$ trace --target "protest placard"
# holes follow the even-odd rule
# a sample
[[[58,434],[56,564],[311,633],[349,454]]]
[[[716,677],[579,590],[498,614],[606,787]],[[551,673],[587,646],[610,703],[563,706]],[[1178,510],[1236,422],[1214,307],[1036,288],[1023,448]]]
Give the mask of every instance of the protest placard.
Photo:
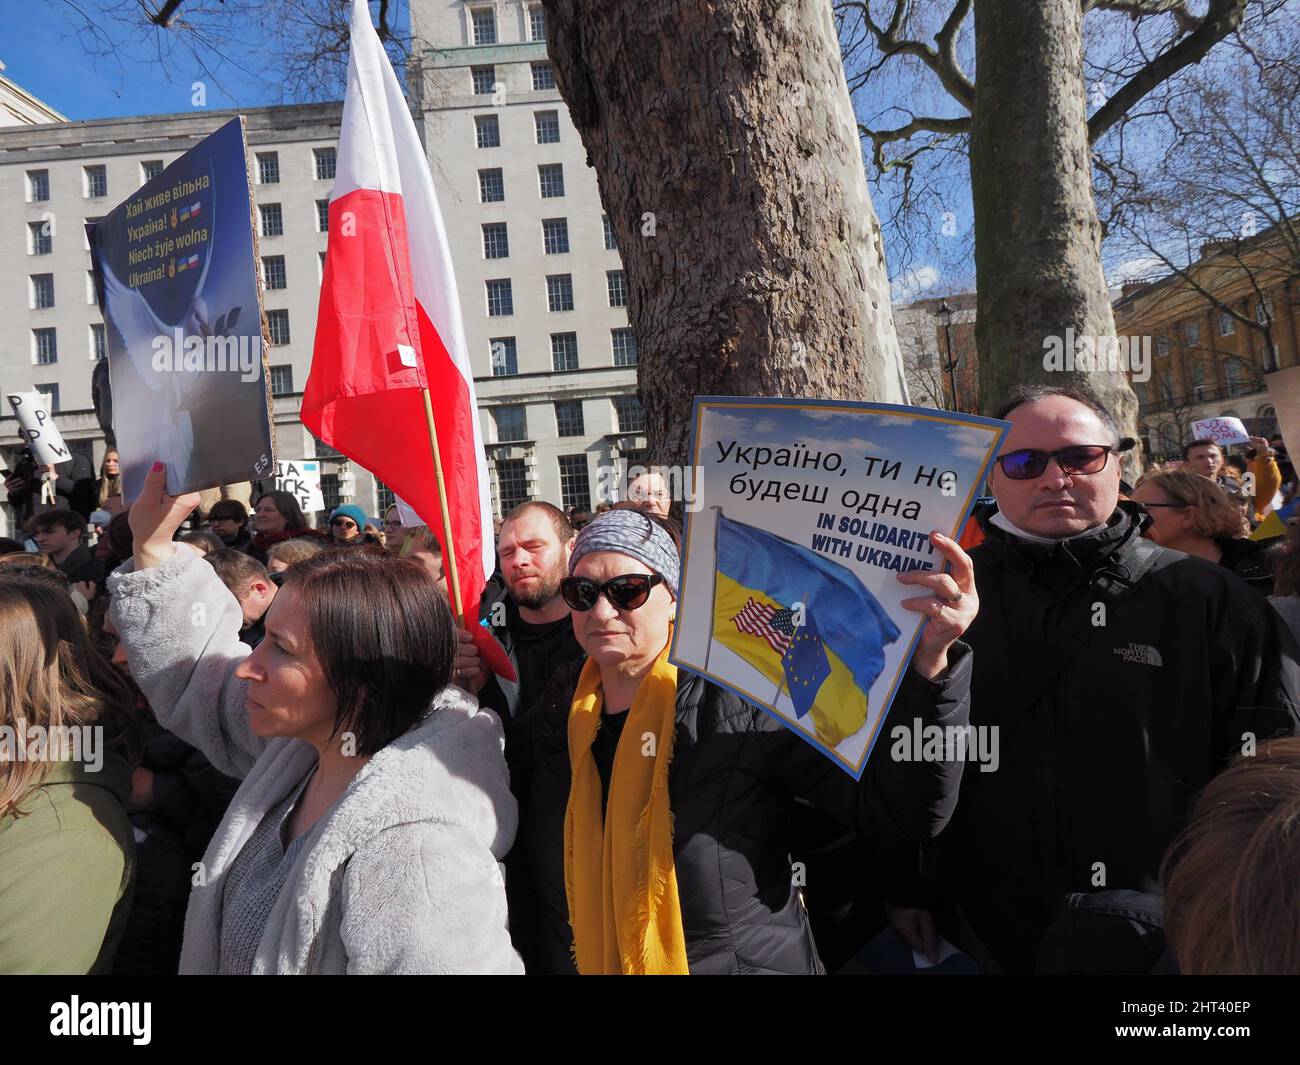
[[[311,514],[325,508],[321,484],[321,469],[319,460],[291,460],[277,461],[274,481],[276,490],[287,492],[295,496],[300,507],[305,514]]]
[[[899,604],[919,593],[894,579],[902,571],[943,569],[944,560],[927,539],[934,528],[956,539],[1005,435],[1007,423],[965,414],[882,404],[700,396],[694,404],[691,451],[701,506],[688,515],[680,599],[670,662],[703,675],[769,712],[857,778],[861,773],[915,647],[924,618]]]
[[[1193,421],[1191,426],[1192,440],[1212,440],[1223,446],[1248,442],[1249,436],[1242,421],[1235,417],[1218,417]]]
[[[161,460],[167,467],[167,490],[174,494],[265,477],[273,470],[274,456],[264,352],[266,337],[242,116],[230,121],[174,162],[89,229],[98,299],[105,318],[115,434],[122,470],[124,500],[133,501],[152,462]]]
[[[67,461],[72,456],[62,438],[61,433],[48,409],[48,398],[38,391],[23,393],[12,393],[8,398],[12,409],[19,423],[19,435],[30,447],[38,464],[55,464]]]

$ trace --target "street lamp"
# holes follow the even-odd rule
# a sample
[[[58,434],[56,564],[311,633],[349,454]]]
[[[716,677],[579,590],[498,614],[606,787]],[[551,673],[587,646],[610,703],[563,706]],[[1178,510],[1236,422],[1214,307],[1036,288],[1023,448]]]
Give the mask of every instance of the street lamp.
[[[944,298],[938,309],[938,314],[944,329],[947,361],[943,371],[948,372],[952,394],[953,410],[961,411],[955,371],[959,361],[953,357],[951,335],[951,322],[953,310]]]

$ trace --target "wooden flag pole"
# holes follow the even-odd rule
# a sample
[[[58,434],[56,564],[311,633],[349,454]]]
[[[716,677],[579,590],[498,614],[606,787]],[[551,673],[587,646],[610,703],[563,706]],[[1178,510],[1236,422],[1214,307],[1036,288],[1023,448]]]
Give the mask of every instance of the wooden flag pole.
[[[445,546],[444,567],[448,575],[454,615],[468,632],[468,626],[463,615],[461,594],[451,529],[444,475],[436,433],[432,408],[430,391],[427,387],[422,390],[440,504]]]

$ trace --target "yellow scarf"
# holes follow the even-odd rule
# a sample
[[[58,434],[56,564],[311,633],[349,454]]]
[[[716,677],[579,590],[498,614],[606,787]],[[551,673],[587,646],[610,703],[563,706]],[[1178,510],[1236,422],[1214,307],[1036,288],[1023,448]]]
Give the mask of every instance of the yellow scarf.
[[[674,740],[677,669],[668,662],[667,645],[637,688],[614,759],[606,815],[602,816],[602,783],[591,749],[602,715],[603,698],[599,666],[588,658],[579,678],[568,721],[571,786],[565,821],[565,882],[577,969],[583,974],[687,974],[688,967],[672,847],[672,815],[669,804],[668,771]]]

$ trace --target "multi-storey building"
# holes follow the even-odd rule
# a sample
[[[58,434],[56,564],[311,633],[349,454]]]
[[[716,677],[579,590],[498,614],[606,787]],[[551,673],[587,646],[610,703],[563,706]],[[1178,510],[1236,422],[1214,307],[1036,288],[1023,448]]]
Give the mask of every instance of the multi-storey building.
[[[1240,417],[1250,432],[1268,436],[1279,428],[1263,375],[1300,363],[1300,288],[1278,235],[1267,232],[1239,245],[1206,245],[1188,269],[1189,279],[1175,273],[1151,282],[1128,282],[1114,307],[1117,335],[1151,338],[1151,379],[1132,383],[1139,400],[1139,424],[1147,455],[1157,461],[1176,457],[1190,437],[1193,420],[1223,416]],[[1254,324],[1242,321],[1224,310],[1230,308]]]
[[[627,318],[627,286],[612,229],[602,209],[596,177],[556,85],[546,53],[544,16],[540,2],[417,0],[411,6],[414,55],[408,74],[454,256],[467,340],[476,370],[476,385],[499,511],[529,497],[587,508],[594,504],[599,477],[640,462],[644,455],[643,417],[636,389],[636,343]]]
[[[415,116],[428,153],[451,244],[498,514],[531,497],[589,509],[603,477],[642,461],[646,447],[636,381],[636,343],[626,317],[627,289],[612,230],[602,211],[597,183],[549,69],[540,5],[505,2],[489,5],[414,0],[412,7],[413,58],[410,73]],[[0,187],[20,211],[0,231],[0,393],[45,390],[67,442],[99,463],[105,447],[91,404],[91,372],[106,348],[103,319],[94,301],[85,223],[104,215],[168,163],[238,113],[245,114],[271,345],[268,354],[278,453],[281,459],[323,457],[326,506],[348,499],[378,515],[391,497],[383,485],[313,440],[298,419],[310,364],[342,105],[333,103],[69,122],[15,88],[6,97],[0,84],[0,110],[27,115],[28,124],[0,128]],[[9,462],[20,443],[6,403],[0,414],[0,457]]]

